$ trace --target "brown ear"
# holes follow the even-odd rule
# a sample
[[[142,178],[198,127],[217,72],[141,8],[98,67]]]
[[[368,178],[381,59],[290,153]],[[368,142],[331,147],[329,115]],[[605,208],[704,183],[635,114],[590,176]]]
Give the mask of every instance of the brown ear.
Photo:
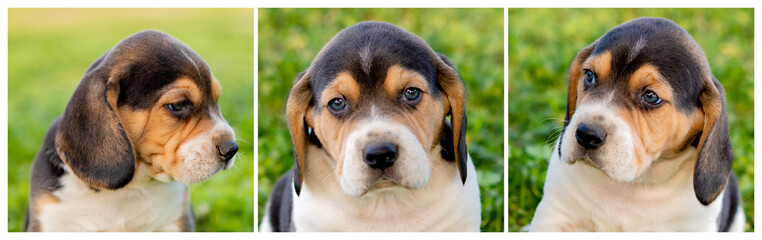
[[[700,97],[701,106],[704,113],[704,124],[702,133],[697,148],[697,154],[694,172],[693,186],[697,198],[703,205],[707,205],[713,202],[723,190],[731,172],[731,168],[734,157],[729,132],[729,124],[725,109],[725,102],[724,104],[725,93],[721,84],[713,77],[711,81],[706,81],[702,90]]]
[[[468,155],[466,141],[466,132],[467,120],[465,112],[466,97],[464,85],[453,64],[444,56],[437,53],[438,60],[435,60],[437,72],[438,83],[442,88],[450,106],[449,113],[451,117],[451,132],[446,123],[442,134],[446,135],[441,139],[452,140],[447,143],[442,143],[443,152],[447,152],[443,156],[452,155],[458,168],[463,183],[465,183],[467,176],[467,167]],[[449,134],[453,135],[450,138]]]
[[[597,43],[597,39],[596,41],[579,51],[573,60],[569,67],[568,84],[567,107],[562,131],[558,138],[559,140],[558,146],[560,147],[562,143],[563,135],[576,109],[576,105],[578,93],[577,94],[578,83],[581,77],[582,73],[582,65],[586,59],[590,56],[595,47]],[[560,158],[561,152],[559,149],[558,154]]]
[[[307,126],[305,123],[306,114],[311,102],[312,97],[311,86],[311,78],[308,70],[299,74],[296,79],[288,97],[287,104],[286,115],[289,129],[292,140],[294,151],[294,176],[293,181],[295,192],[299,195],[301,190],[302,180],[304,175],[304,171],[306,154],[306,150],[308,142]]]
[[[95,62],[84,76],[67,105],[58,129],[56,139],[56,150],[63,161],[72,170],[75,175],[96,189],[118,189],[128,184],[134,175],[136,164],[135,154],[131,143],[126,134],[122,124],[115,111],[120,89],[119,81],[123,72],[117,71],[110,71],[105,65],[107,53]]]

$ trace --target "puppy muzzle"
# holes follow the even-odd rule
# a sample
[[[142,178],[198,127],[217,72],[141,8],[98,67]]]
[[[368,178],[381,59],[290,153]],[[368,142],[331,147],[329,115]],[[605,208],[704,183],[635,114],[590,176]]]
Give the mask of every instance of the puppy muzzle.
[[[620,181],[631,181],[636,178],[640,167],[635,159],[633,138],[629,126],[622,120],[618,118],[614,112],[610,110],[603,104],[592,104],[580,107],[573,117],[564,134],[560,148],[562,161],[573,165],[577,160],[598,169],[611,178]]]
[[[431,169],[431,164],[422,145],[411,131],[404,126],[384,121],[375,121],[360,125],[346,140],[343,157],[342,174],[338,176],[341,187],[346,194],[354,196],[360,196],[372,191],[400,187],[408,189],[418,189],[424,186],[428,181]]]
[[[176,180],[188,184],[197,183],[206,180],[221,170],[230,168],[234,164],[235,156],[238,151],[239,147],[235,140],[234,134],[232,129],[223,119],[218,119],[213,128],[208,131],[197,136],[181,145],[178,154],[182,160],[177,169],[173,177]]]

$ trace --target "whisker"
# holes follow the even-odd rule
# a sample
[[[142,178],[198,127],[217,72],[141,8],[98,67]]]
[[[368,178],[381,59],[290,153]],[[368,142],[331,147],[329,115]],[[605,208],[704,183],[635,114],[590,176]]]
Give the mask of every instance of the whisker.
[[[237,142],[242,142],[250,145],[252,143],[243,138],[239,136],[235,136],[237,137],[235,138]]]
[[[332,176],[335,171],[333,171],[337,168],[334,166],[325,171],[318,176],[321,178],[322,178],[319,184],[317,185],[321,186]]]

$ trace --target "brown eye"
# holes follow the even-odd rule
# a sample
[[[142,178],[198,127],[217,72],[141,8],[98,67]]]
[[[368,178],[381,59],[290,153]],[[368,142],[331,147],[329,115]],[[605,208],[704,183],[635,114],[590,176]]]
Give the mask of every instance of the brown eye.
[[[421,97],[421,89],[415,88],[406,88],[403,94],[404,99],[408,101],[414,101]]]

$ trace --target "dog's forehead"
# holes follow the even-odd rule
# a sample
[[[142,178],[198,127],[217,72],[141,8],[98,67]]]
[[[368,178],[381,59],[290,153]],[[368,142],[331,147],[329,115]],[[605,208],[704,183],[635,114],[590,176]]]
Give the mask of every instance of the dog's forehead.
[[[685,108],[692,108],[696,106],[701,87],[709,72],[707,61],[701,49],[686,31],[670,20],[659,18],[640,18],[615,27],[600,38],[591,55],[592,58],[608,52],[611,56],[609,79],[625,85],[631,75],[639,69],[647,65],[655,67],[674,92],[675,100],[678,107]]]
[[[198,54],[183,43],[168,34],[156,31],[149,30],[137,33],[123,40],[118,44],[106,55],[105,67],[109,72],[118,71],[121,76],[120,85],[120,94],[118,104],[125,104],[138,109],[151,107],[159,98],[164,90],[178,79],[183,78],[189,79],[196,84],[201,93],[207,98],[212,95],[212,77],[211,72],[207,64]]]
[[[316,99],[319,99],[322,91],[341,72],[348,72],[357,82],[361,92],[368,93],[381,89],[388,70],[395,65],[399,65],[408,70],[415,71],[422,75],[428,83],[430,89],[436,89],[436,67],[432,59],[433,51],[422,39],[392,24],[379,22],[362,22],[341,31],[327,44],[315,59],[312,66],[312,87]],[[432,91],[438,97],[438,91]]]

